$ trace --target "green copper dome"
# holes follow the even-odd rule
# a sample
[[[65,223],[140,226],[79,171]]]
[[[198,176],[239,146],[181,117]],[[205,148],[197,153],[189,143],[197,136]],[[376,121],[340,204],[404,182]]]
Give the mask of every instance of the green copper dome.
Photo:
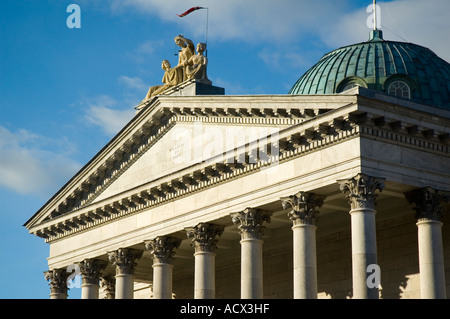
[[[381,30],[372,30],[369,41],[340,48],[325,55],[295,83],[288,94],[334,94],[342,92],[357,85],[382,92],[402,98],[429,105],[450,110],[450,64],[440,58],[430,50],[424,47],[410,43],[387,41],[383,40]]]

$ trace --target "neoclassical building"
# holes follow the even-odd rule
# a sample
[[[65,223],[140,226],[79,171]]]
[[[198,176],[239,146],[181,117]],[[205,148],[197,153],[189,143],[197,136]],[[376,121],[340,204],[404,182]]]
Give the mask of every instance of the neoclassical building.
[[[415,44],[384,40],[380,30],[373,30],[368,41],[340,48],[327,54],[302,76],[286,95],[231,96],[199,78],[191,78],[143,101],[137,108],[134,118],[24,224],[30,233],[42,238],[50,247],[45,278],[49,283],[51,298],[67,298],[67,279],[76,274],[82,275],[82,298],[224,298],[265,298],[269,299],[310,298],[447,298],[450,267],[450,218],[444,211],[449,208],[450,174],[450,65],[428,49]]]

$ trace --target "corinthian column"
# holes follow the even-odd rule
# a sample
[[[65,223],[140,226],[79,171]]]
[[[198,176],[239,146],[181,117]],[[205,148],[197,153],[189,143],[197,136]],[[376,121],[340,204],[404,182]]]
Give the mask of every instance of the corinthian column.
[[[315,207],[322,207],[325,197],[311,193],[299,192],[296,194],[285,198],[281,198],[283,209],[292,209],[288,214],[289,218],[293,223],[293,263],[294,275],[293,279],[294,283],[294,299],[317,299],[317,268],[316,245],[316,229],[315,222],[318,212]]]
[[[67,293],[68,289],[67,284],[67,279],[68,275],[66,269],[55,269],[44,272],[45,277],[47,281],[49,281],[50,288],[51,292],[50,295],[50,299],[67,299]]]
[[[175,253],[173,250],[181,245],[181,239],[166,236],[162,236],[145,242],[146,249],[150,251],[153,256],[153,299],[172,299],[172,279],[173,257]]]
[[[263,273],[262,248],[263,242],[262,237],[264,229],[263,222],[270,222],[270,216],[273,212],[263,211],[252,208],[248,208],[243,211],[231,214],[233,223],[237,225],[241,233],[241,299],[259,299],[263,298]]]
[[[127,248],[122,248],[108,253],[109,258],[111,262],[116,265],[116,274],[115,299],[132,299],[134,295],[134,269],[136,265],[135,261],[141,257],[144,251],[135,249]]]
[[[115,299],[115,280],[114,276],[110,275],[106,275],[101,277],[101,285],[105,294],[105,299]]]
[[[218,240],[215,238],[223,233],[224,228],[223,226],[207,223],[201,223],[194,227],[185,229],[187,233],[187,237],[190,238],[195,249],[194,258],[195,256],[195,264],[194,299],[215,299],[215,252]]]
[[[81,274],[82,279],[81,292],[81,299],[98,299],[99,295],[99,291],[100,271],[107,266],[106,262],[94,259],[85,259],[84,261],[78,264]]]
[[[448,201],[450,197],[448,193],[441,192],[431,188],[423,188],[404,194],[409,203],[415,203],[414,211],[415,209],[418,229],[419,263],[421,290],[421,297],[424,299],[446,299],[445,269],[444,264],[442,238],[442,224],[441,220],[442,216],[442,203]]]
[[[369,284],[367,276],[371,275],[369,265],[377,265],[376,223],[375,220],[375,214],[376,190],[382,191],[384,188],[384,179],[371,177],[361,173],[352,178],[337,181],[340,185],[340,190],[347,195],[351,208],[350,212],[351,216],[352,263],[353,276],[353,298],[358,299],[379,299],[378,285]]]

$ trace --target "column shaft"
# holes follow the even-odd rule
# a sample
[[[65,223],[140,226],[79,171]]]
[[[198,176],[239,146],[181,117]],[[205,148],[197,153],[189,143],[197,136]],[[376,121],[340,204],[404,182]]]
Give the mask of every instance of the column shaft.
[[[405,197],[409,203],[414,203],[415,217],[417,221],[418,233],[419,262],[421,291],[421,297],[424,299],[446,299],[446,293],[445,274],[442,239],[442,222],[440,221],[442,217],[442,203],[450,201],[450,193],[437,190],[428,187],[415,190],[405,193]]]
[[[377,259],[376,230],[375,214],[376,190],[383,191],[385,179],[372,177],[361,173],[352,178],[338,181],[341,191],[347,195],[351,208],[350,212],[351,218],[352,265],[353,295],[353,299],[379,299],[379,278],[374,283],[370,282],[372,276],[379,277],[380,273],[372,274],[370,270],[375,266],[378,270]],[[369,269],[369,265],[372,265]]]
[[[201,251],[194,254],[195,260],[195,270],[194,293],[194,299],[215,299],[215,253],[209,252],[205,252]]]
[[[150,251],[153,256],[153,299],[172,299],[172,274],[173,268],[172,264],[174,259],[175,254],[174,249],[179,247],[181,243],[181,239],[167,236],[159,236],[154,239],[145,242],[146,249]]]
[[[99,297],[99,286],[100,285],[96,284],[83,283],[81,286],[81,299],[98,299]]]
[[[319,212],[315,209],[322,206],[326,197],[321,195],[299,191],[297,194],[282,198],[281,197],[283,209],[291,208],[292,209],[288,214],[289,218],[293,223],[293,263],[294,299],[317,299],[317,268],[316,245],[316,227],[314,223]]]
[[[115,295],[115,299],[132,299],[134,296],[134,269],[136,265],[135,261],[141,257],[144,251],[128,248],[121,248],[119,249],[108,253],[109,258],[116,266],[116,274]]]
[[[316,249],[316,226],[305,224],[298,224],[292,227],[293,233],[293,271],[294,275],[293,279],[294,283],[294,299],[317,299],[317,272]]]
[[[195,251],[194,255],[195,261],[194,298],[197,299],[211,299],[215,298],[215,252],[218,240],[215,238],[223,234],[224,226],[207,223],[201,223],[196,226],[191,228],[186,228],[187,235],[192,241]]]
[[[153,299],[172,299],[172,270],[173,266],[171,264],[163,263],[154,263],[152,267],[153,267]]]
[[[240,241],[241,245],[241,299],[259,299],[263,298],[263,272],[262,251],[263,241],[258,239],[243,239]]]
[[[115,279],[116,277],[115,294],[115,299],[133,299],[134,295],[134,275],[130,274],[116,274]]]
[[[263,222],[270,222],[271,212],[252,208],[248,208],[241,212],[231,214],[233,223],[237,225],[241,233],[241,299],[259,299],[263,298],[263,251],[262,247],[263,243],[262,237],[264,229]]]
[[[81,296],[82,299],[98,299],[99,295],[100,271],[106,267],[107,263],[103,261],[95,259],[86,259],[78,264],[82,277]]]
[[[351,230],[352,252],[352,266],[353,272],[352,276],[353,282],[353,298],[358,299],[377,299],[379,295],[378,288],[376,287],[371,288],[367,285],[368,273],[368,266],[377,264],[376,226],[375,223],[375,210],[369,209],[356,209],[350,211],[351,217]]]
[[[438,221],[428,220],[422,220],[417,223],[418,229],[419,259],[420,274],[421,294],[423,299],[445,299],[446,295],[445,272],[443,256],[442,236],[441,231],[442,223]]]

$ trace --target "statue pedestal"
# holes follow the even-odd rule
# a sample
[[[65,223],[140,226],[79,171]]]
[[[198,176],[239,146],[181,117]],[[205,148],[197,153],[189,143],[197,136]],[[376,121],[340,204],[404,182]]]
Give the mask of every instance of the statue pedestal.
[[[184,96],[205,95],[225,95],[225,89],[220,87],[213,86],[210,81],[192,80],[187,80],[176,86],[172,87],[165,91],[164,91],[162,95],[175,95]]]
[[[183,82],[178,85],[171,87],[160,94],[159,96],[164,96],[168,95],[175,96],[184,96],[207,95],[225,95],[225,89],[220,87],[213,86],[210,81],[194,80],[188,80]],[[150,103],[154,98],[149,98],[151,99],[142,102],[134,108],[138,111],[140,110]]]

